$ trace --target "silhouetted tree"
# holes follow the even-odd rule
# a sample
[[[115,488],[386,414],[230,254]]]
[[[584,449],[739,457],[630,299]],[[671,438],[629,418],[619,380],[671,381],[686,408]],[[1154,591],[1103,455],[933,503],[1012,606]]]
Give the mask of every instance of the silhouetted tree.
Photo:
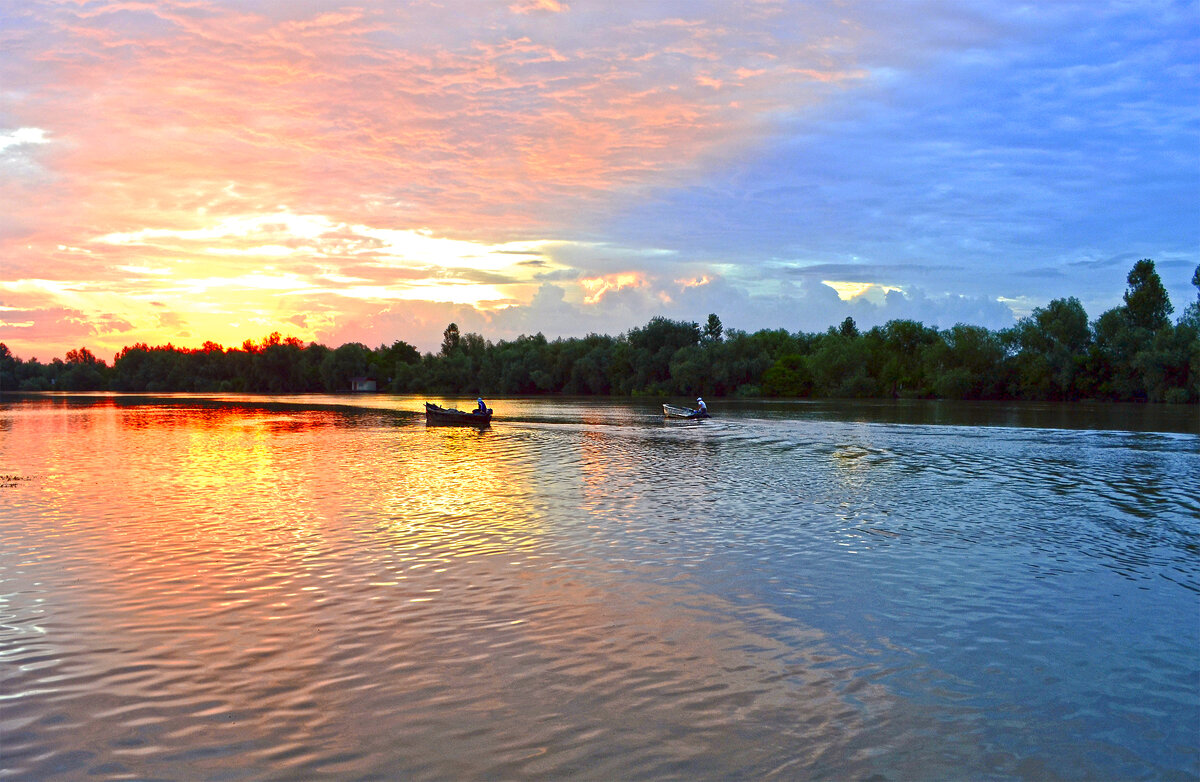
[[[347,343],[330,352],[323,360],[319,369],[325,390],[329,392],[344,392],[350,390],[351,378],[367,376],[371,354],[369,349],[361,343]]]
[[[451,322],[444,331],[440,352],[441,356],[449,356],[458,348],[461,339],[459,329],[456,323]]]
[[[709,342],[721,342],[723,334],[723,326],[718,316],[714,313],[710,313],[703,331],[703,339]]]

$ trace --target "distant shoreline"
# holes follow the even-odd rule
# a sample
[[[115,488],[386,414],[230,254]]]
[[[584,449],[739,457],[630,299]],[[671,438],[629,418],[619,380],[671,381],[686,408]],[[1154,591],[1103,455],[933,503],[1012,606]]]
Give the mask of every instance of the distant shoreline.
[[[620,397],[876,399],[1139,402],[1185,404],[1200,403],[1200,266],[1193,277],[1199,295],[1173,323],[1173,309],[1151,259],[1141,259],[1130,272],[1124,302],[1091,322],[1077,298],[1057,299],[1010,327],[999,331],[963,324],[940,330],[912,320],[894,320],[862,332],[851,317],[822,333],[726,330],[715,312],[703,324],[657,317],[623,334],[549,340],[542,334],[495,342],[448,324],[439,352],[422,354],[402,339],[373,349],[356,342],[332,348],[275,333],[228,350],[212,341],[197,349],[139,343],[120,350],[111,366],[83,347],[47,364],[18,359],[0,342],[0,389],[39,391],[196,392],[229,393],[392,392],[474,396],[564,394]]]
[[[819,421],[855,419],[870,424],[1048,429],[1172,434],[1200,437],[1200,410],[1193,406],[1097,401],[1052,402],[1013,400],[816,399],[714,398],[708,400],[717,425],[736,423],[739,418],[776,418]],[[273,394],[261,392],[55,392],[0,392],[0,401],[9,404],[44,402],[81,405],[103,404],[132,409],[143,405],[216,407],[233,406],[273,411],[319,409],[349,411],[364,414],[382,414],[424,420],[422,402],[428,399],[451,404],[473,401],[465,395],[370,393],[320,393]],[[548,420],[541,414],[528,418],[530,408],[558,410],[559,420],[576,421],[583,412],[631,409],[647,419],[660,419],[660,404],[665,401],[684,401],[677,398],[623,397],[588,395],[544,394],[530,395],[489,396],[486,401],[496,409],[496,425]]]

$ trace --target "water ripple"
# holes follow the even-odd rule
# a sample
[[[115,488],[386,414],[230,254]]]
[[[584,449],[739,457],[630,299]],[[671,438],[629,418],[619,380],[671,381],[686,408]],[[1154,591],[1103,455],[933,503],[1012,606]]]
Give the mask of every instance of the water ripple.
[[[1191,727],[1200,720],[1195,649],[1200,647],[1200,503],[1195,496],[1200,440],[1184,434],[961,424],[813,415],[808,407],[767,406],[693,425],[664,423],[651,405],[497,400],[498,421],[489,431],[430,426],[386,397],[276,400],[182,398],[164,401],[33,401],[1,407],[0,474],[29,476],[0,487],[0,730],[5,778],[439,779],[552,778],[1183,778],[1200,775]]]

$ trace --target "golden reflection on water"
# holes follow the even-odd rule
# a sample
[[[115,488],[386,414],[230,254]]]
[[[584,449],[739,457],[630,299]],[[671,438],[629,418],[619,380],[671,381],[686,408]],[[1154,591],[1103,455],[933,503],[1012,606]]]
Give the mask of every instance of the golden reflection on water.
[[[524,549],[533,546],[540,531],[536,514],[531,512],[532,488],[528,485],[529,471],[504,448],[493,433],[468,427],[418,426],[400,429],[395,449],[387,455],[391,463],[385,486],[381,486],[378,509],[387,527],[399,535],[398,541],[411,541],[459,557]]]
[[[826,440],[797,427],[783,445],[774,426],[747,433],[715,425],[677,430],[573,415],[515,420],[489,431],[432,426],[404,411],[196,402],[132,406],[100,401],[74,409],[58,403],[16,410],[0,441],[0,469],[32,476],[0,497],[3,684],[6,757],[18,757],[27,778],[170,777],[182,768],[198,777],[357,778],[606,778],[921,777],[980,771],[994,763],[973,694],[995,682],[955,663],[967,640],[1035,634],[1047,650],[1062,651],[1058,630],[1017,613],[1044,592],[1005,593],[1022,560],[1004,560],[1008,545],[961,566],[984,576],[969,595],[946,581],[941,528],[922,529],[929,497],[908,497],[909,478],[922,463],[940,490],[955,491],[946,464],[920,452],[928,437],[896,445],[892,434],[841,426]],[[924,617],[968,600],[938,626]],[[1029,714],[1020,689],[1013,714]],[[1056,617],[1063,601],[1045,592]],[[1006,476],[1025,475],[1015,458]]]
[[[521,510],[528,495],[519,470],[510,470],[487,432],[408,425],[386,430],[358,428],[353,416],[240,409],[125,409],[102,403],[76,415],[27,419],[19,436],[24,461],[41,465],[39,511],[29,517],[34,547],[21,558],[27,566],[53,558],[60,567],[53,608],[57,617],[74,617],[72,631],[50,633],[41,656],[72,668],[70,679],[90,682],[80,708],[109,716],[74,742],[75,751],[132,762],[139,755],[158,755],[179,744],[200,748],[242,745],[247,753],[331,754],[328,735],[355,722],[357,696],[346,683],[367,684],[373,671],[361,663],[397,644],[432,647],[446,631],[441,621],[407,622],[398,636],[371,642],[355,638],[372,624],[370,604],[393,606],[431,601],[440,591],[436,576],[445,558],[506,553],[533,547],[537,530]],[[130,711],[155,713],[154,742],[122,748],[130,727],[120,719]],[[61,518],[76,528],[75,539],[59,547]],[[144,661],[142,676],[124,676],[130,655]],[[101,628],[121,639],[115,644],[93,634]],[[369,519],[373,537],[363,539],[362,519]],[[238,732],[247,728],[256,738],[247,745]],[[497,580],[485,567],[478,581]],[[409,583],[412,571],[434,569]],[[150,704],[174,702],[162,712]]]
[[[626,473],[634,467],[629,459],[620,459],[619,444],[613,442],[613,438],[601,432],[584,430],[579,443],[580,463],[583,481],[582,510],[595,509],[614,502],[631,502],[636,500],[636,494],[632,493]]]
[[[464,427],[427,427],[422,448],[415,448],[394,454],[401,464],[395,484],[389,488],[383,510],[399,515],[413,513],[419,516],[449,516],[484,515],[493,508],[494,499],[506,491],[514,476],[502,474],[498,467],[498,455],[490,432]]]

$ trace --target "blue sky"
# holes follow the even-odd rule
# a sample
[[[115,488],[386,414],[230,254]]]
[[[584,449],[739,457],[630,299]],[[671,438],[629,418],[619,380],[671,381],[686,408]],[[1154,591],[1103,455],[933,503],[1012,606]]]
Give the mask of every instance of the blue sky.
[[[948,23],[906,42],[921,49],[919,56],[886,48],[866,53],[859,64],[874,74],[871,84],[830,101],[822,110],[788,119],[781,131],[745,157],[693,186],[670,190],[613,221],[606,229],[630,245],[665,242],[687,254],[746,267],[740,274],[809,281],[832,278],[922,289],[927,295],[1002,299],[1020,315],[1054,297],[1078,296],[1094,314],[1119,302],[1128,269],[1140,257],[1153,257],[1181,308],[1195,292],[1189,285],[1200,245],[1200,79],[1194,6],[1097,10],[1101,4],[1084,4],[1056,14],[1041,11],[1007,21],[985,7],[956,24]],[[993,325],[1002,325],[1006,314],[992,308]]]
[[[730,327],[820,331],[850,314],[864,327],[902,316],[945,328],[962,321],[999,329],[1054,298],[1076,296],[1093,318],[1120,302],[1129,269],[1138,258],[1153,258],[1179,313],[1197,293],[1189,282],[1200,258],[1200,9],[1185,2],[779,2],[595,3],[537,0],[475,3],[470,14],[436,3],[98,2],[1,5],[0,196],[10,205],[0,227],[0,339],[21,356],[51,357],[84,344],[103,356],[133,342],[236,345],[275,330],[328,344],[404,340],[432,350],[449,320],[494,340],[540,331],[550,337],[622,332],[656,315],[702,321],[713,311]]]

